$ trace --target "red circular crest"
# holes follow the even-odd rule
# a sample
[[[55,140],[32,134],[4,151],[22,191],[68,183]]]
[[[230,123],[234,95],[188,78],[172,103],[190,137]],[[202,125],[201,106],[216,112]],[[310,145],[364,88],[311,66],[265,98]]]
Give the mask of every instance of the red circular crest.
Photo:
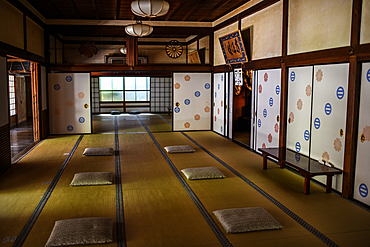
[[[268,136],[268,142],[271,143],[273,138],[272,137],[271,132]]]

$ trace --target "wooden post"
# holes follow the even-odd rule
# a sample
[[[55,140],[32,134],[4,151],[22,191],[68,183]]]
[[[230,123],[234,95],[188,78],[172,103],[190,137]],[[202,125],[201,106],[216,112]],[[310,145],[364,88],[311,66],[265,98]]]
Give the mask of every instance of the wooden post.
[[[126,35],[126,43],[127,51],[126,58],[126,62],[128,66],[133,66],[137,65],[138,57],[138,39],[139,38],[128,35]]]
[[[348,91],[347,112],[346,125],[345,138],[344,161],[343,172],[343,176],[342,195],[347,198],[353,198],[354,182],[357,139],[358,128],[359,110],[360,88],[360,67],[356,56],[350,56],[350,65],[349,78]]]

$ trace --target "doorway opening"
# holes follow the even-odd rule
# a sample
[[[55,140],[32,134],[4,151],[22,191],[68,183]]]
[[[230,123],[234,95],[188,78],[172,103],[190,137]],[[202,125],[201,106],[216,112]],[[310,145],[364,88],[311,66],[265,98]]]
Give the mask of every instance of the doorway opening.
[[[38,67],[36,63],[11,56],[8,56],[7,60],[8,74],[9,98],[9,111],[10,117],[9,121],[10,125],[10,140],[12,161],[16,160],[22,153],[32,146],[35,142],[39,140],[38,127],[39,126],[38,113]]]

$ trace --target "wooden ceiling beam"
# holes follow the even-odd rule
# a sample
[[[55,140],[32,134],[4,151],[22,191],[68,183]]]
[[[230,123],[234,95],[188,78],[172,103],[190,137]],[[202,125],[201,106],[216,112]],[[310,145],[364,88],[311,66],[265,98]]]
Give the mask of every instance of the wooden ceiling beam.
[[[71,0],[72,3],[74,7],[76,12],[78,15],[81,20],[82,18],[82,17],[79,11],[75,2],[75,0]]]
[[[118,20],[119,18],[120,11],[121,5],[121,0],[115,0],[115,6],[114,4],[115,10],[114,20]]]
[[[52,6],[61,18],[62,19],[64,19],[64,17],[55,5],[52,1],[53,0],[48,0],[48,1]]]
[[[198,22],[202,20],[207,17],[210,13],[223,6],[230,2],[232,0],[224,0],[222,1],[216,5],[211,9],[201,16],[201,17],[197,19]]]
[[[205,0],[202,0],[198,2],[199,3],[195,5],[192,10],[191,10],[180,20],[184,21],[188,19],[187,18],[193,14],[196,10],[198,10],[200,6],[204,4]]]
[[[96,0],[91,0],[93,7],[94,8],[97,20],[101,19],[100,18],[98,10],[96,4]]]
[[[174,15],[175,15],[178,10],[185,4],[186,0],[180,0],[176,5],[170,12],[171,13],[168,13],[165,20],[167,21]]]

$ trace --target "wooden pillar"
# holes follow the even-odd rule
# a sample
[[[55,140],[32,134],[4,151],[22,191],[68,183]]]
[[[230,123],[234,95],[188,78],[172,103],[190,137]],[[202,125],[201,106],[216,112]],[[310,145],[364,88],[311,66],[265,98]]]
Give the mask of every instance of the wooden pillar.
[[[347,116],[346,121],[345,144],[344,155],[343,174],[342,195],[347,198],[353,198],[354,189],[355,169],[356,156],[359,113],[360,94],[361,68],[360,64],[356,55],[350,56],[349,80],[348,87]],[[356,54],[356,49],[359,45],[360,37],[360,31],[362,7],[362,0],[353,0],[352,16],[351,39],[351,44],[348,52],[351,54]]]
[[[288,20],[288,11],[289,1],[285,0],[283,2],[283,16],[282,39],[282,48],[281,79],[280,102],[280,119],[279,128],[280,126],[279,133],[279,148],[280,146],[279,155],[279,160],[285,160],[286,150],[286,137],[287,115],[287,109],[288,87],[288,70],[285,63],[283,62],[285,57],[287,56],[287,52]],[[279,161],[280,167],[283,167],[283,162]]]
[[[345,138],[344,161],[343,176],[342,195],[347,198],[353,198],[354,184],[355,168],[357,141],[358,127],[359,111],[361,68],[356,56],[350,56],[350,67],[349,76],[348,93],[347,110],[346,127]]]
[[[138,39],[139,38],[128,35],[126,35],[126,45],[127,49],[126,58],[126,62],[128,66],[133,66],[137,65],[138,61]]]
[[[279,121],[280,119],[279,128],[279,160],[283,160],[285,159],[286,149],[286,136],[287,114],[287,107],[288,85],[288,70],[284,62],[281,65],[281,80],[280,101],[280,112]],[[279,161],[280,166],[282,167],[283,163]]]

